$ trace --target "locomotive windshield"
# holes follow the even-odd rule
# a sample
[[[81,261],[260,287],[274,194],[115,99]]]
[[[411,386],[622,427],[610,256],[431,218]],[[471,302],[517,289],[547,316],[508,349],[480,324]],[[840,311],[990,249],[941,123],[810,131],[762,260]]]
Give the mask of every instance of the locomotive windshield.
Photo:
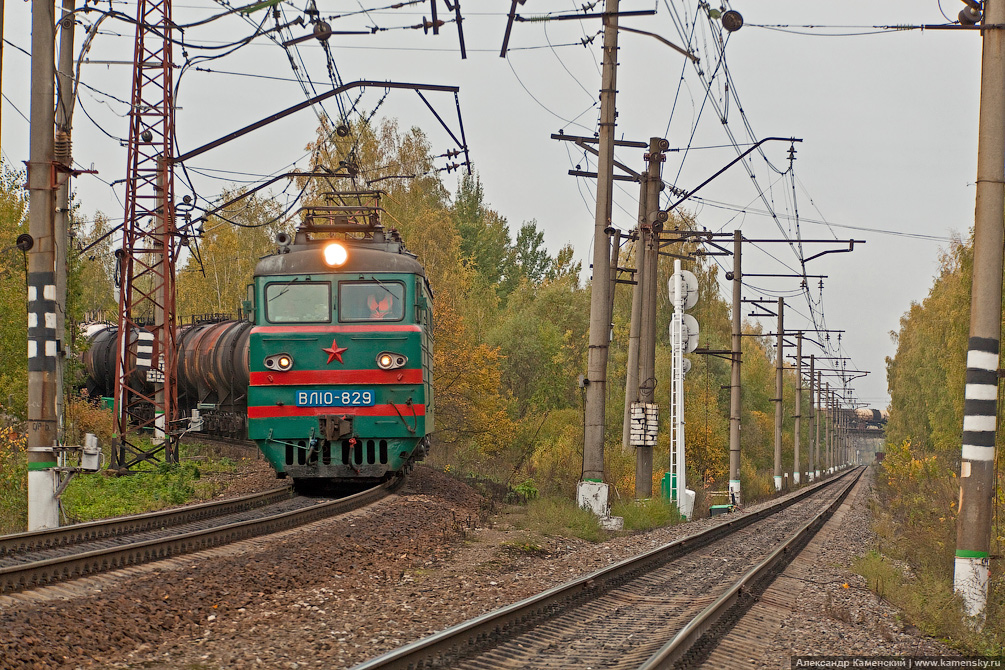
[[[339,322],[366,321],[401,321],[404,316],[404,303],[405,287],[401,282],[373,281],[369,282],[343,282],[339,284]]]
[[[271,323],[329,323],[331,319],[331,287],[329,282],[301,282],[294,280],[286,282],[267,284],[265,288],[266,318]]]

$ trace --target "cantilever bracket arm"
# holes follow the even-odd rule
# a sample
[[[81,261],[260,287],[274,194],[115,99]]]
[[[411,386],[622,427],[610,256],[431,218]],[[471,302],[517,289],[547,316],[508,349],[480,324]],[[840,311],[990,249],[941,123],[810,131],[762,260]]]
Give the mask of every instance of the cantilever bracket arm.
[[[605,19],[610,16],[618,17],[625,16],[651,16],[656,14],[656,10],[642,10],[619,12],[611,12],[591,13],[586,11],[569,14],[552,15],[540,17],[526,17],[516,14],[517,4],[523,5],[527,0],[512,0],[511,7],[509,11],[500,57],[506,58],[512,28],[514,21],[523,22],[557,21],[566,20],[580,20],[590,18],[601,18]],[[655,35],[653,35],[673,48],[683,52],[680,48]],[[636,30],[630,30],[630,32],[639,32],[643,34],[652,34]],[[618,26],[618,30],[629,30],[622,26]]]
[[[460,87],[454,86],[421,84],[385,81],[377,81],[363,80],[342,85],[331,90],[315,96],[229,134],[195,149],[191,150],[172,159],[173,163],[180,163],[192,158],[280,119],[307,108],[317,103],[349,90],[356,88],[372,87],[390,89],[407,89],[419,91],[425,90],[458,93]]]
[[[348,178],[352,175],[327,171],[309,171],[307,172],[289,172],[275,177],[257,186],[247,190],[235,197],[217,206],[207,210],[200,216],[195,219],[190,223],[194,224],[206,220],[212,215],[227,208],[269,186],[285,178],[292,178],[303,177],[307,178],[328,177],[333,177]]]
[[[635,181],[641,180],[641,175],[624,164],[614,159],[613,164],[626,172]],[[585,151],[599,157],[599,151],[582,140],[573,140],[576,145]]]
[[[754,151],[764,143],[769,141],[802,142],[802,139],[777,137],[769,137],[758,141],[718,171],[695,188],[687,193],[682,197],[671,205],[665,210],[668,214],[679,205],[688,199],[713,180],[745,157]]]
[[[853,251],[855,240],[849,240],[849,247],[846,249],[842,249],[828,250],[820,252],[804,259],[802,263],[806,263],[814,259],[822,256],[827,254],[836,253],[844,253]]]
[[[681,47],[680,47],[659,35],[654,33],[624,26],[619,25],[617,30],[646,35],[652,37],[693,61],[696,64],[701,61],[698,57]]]

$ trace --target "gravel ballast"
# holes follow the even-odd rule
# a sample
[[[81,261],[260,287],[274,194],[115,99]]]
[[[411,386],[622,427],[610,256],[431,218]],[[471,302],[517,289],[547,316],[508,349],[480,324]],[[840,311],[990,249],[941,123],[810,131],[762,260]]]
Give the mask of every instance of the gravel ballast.
[[[418,638],[722,521],[705,518],[685,525],[616,538],[596,544],[574,539],[547,538],[531,548],[522,545],[523,534],[508,527],[507,517],[487,517],[487,501],[471,488],[431,468],[418,468],[400,493],[352,514],[277,535],[107,576],[87,579],[0,601],[0,667],[7,668],[314,668],[345,668]],[[844,520],[848,528],[826,559],[827,580],[853,584],[857,599],[851,618],[837,611],[823,592],[787,627],[792,639],[778,644],[779,661],[793,652],[826,648],[836,654],[846,636],[855,635],[856,653],[935,653],[930,641],[898,621],[897,616],[845,568],[855,556],[867,550],[871,540],[867,507],[862,501]],[[882,643],[895,634],[900,643],[893,647]],[[761,667],[782,667],[763,657]]]

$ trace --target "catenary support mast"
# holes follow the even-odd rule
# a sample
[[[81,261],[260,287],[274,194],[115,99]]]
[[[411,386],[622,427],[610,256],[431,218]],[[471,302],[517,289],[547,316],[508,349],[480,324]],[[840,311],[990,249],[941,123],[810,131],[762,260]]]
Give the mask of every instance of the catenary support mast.
[[[591,310],[586,395],[583,470],[582,478],[584,482],[603,482],[606,385],[610,325],[608,315],[609,266],[608,259],[613,190],[613,171],[618,33],[618,16],[619,0],[605,0],[602,82],[600,94],[599,151],[594,239],[593,276],[591,287]]]
[[[995,26],[983,32],[980,115],[979,119],[973,271],[962,440],[959,509],[953,589],[963,598],[966,611],[970,616],[983,617],[987,602],[992,504],[995,481],[995,453],[998,377],[1002,312],[1001,307],[1003,264],[1005,193],[1005,31],[999,27],[1005,23],[1005,0],[985,0],[983,23]]]
[[[793,465],[793,485],[799,486],[801,478],[801,430],[803,422],[802,411],[802,396],[803,390],[802,369],[802,342],[803,332],[799,330],[796,334],[796,392],[794,406],[794,412]]]
[[[57,358],[56,421],[63,421],[64,414],[65,360],[69,349],[66,331],[66,313],[69,233],[70,215],[70,180],[68,176],[59,183],[56,191],[55,222],[54,228],[55,240],[55,281],[57,301],[56,320],[56,336],[60,344]],[[57,77],[55,159],[69,171],[72,167],[72,115],[74,103],[73,85],[74,45],[75,22],[74,18],[75,0],[62,0],[62,17],[59,23],[59,55]],[[57,429],[61,439],[64,427],[58,424]]]
[[[823,410],[823,402],[822,373],[817,370],[816,383],[816,390],[817,398],[814,413],[814,422],[815,428],[814,447],[816,468],[815,473],[815,478],[820,478],[825,468],[825,463],[823,455],[821,452],[821,437],[822,423],[826,418],[820,414]],[[815,362],[811,357],[811,366]]]
[[[56,366],[57,356],[54,219],[55,200],[52,179],[55,166],[54,143],[54,116],[55,28],[54,3],[50,0],[32,0],[30,132],[27,181],[29,193],[29,233],[32,239],[27,251],[28,359],[27,449],[28,483],[28,531],[58,527],[58,502],[55,496],[57,462],[53,446],[57,436],[56,403]]]
[[[638,216],[638,223],[636,227],[635,264],[636,269],[633,286],[626,372],[625,406],[623,416],[623,426],[622,447],[624,453],[630,453],[633,449],[630,438],[631,430],[631,403],[639,401],[640,389],[639,368],[641,331],[646,272],[647,248],[650,237],[650,231],[647,224],[647,206],[646,202],[648,170],[640,175],[640,190]],[[638,458],[636,454],[636,493],[638,498]]]
[[[780,296],[777,301],[776,365],[774,433],[774,482],[776,491],[782,491],[782,446],[784,371],[784,299]]]
[[[730,391],[729,481],[728,485],[731,502],[741,505],[740,460],[741,374],[741,348],[742,336],[741,325],[742,291],[741,253],[742,233],[737,229],[734,233],[732,294],[731,380]]]
[[[670,146],[665,139],[654,137],[649,141],[649,150],[646,156],[648,162],[643,181],[644,195],[642,199],[645,209],[640,220],[645,241],[642,249],[645,259],[644,263],[645,273],[639,280],[644,283],[640,307],[642,311],[639,345],[638,400],[644,403],[656,403],[656,323],[660,234],[664,214],[660,211],[659,194],[662,189],[661,170],[664,158],[663,151]],[[635,497],[648,499],[652,494],[653,450],[651,446],[636,447],[636,468]]]
[[[173,180],[174,136],[174,116],[171,0],[139,0],[137,18],[127,166],[126,195],[122,250],[119,261],[121,278],[116,373],[115,410],[117,436],[114,458],[116,467],[129,468],[143,461],[177,460],[171,440],[163,438],[173,420],[176,403],[175,366],[175,263],[178,246],[175,233]],[[147,431],[154,437],[152,442],[144,435]]]

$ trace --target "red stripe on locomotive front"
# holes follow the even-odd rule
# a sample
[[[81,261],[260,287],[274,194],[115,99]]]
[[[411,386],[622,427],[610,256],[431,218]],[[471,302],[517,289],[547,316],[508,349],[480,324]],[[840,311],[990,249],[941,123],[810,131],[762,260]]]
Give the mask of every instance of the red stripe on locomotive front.
[[[334,333],[381,332],[421,332],[422,328],[418,325],[400,324],[382,324],[375,323],[364,325],[316,326],[300,326],[293,324],[282,326],[256,326],[251,330],[251,334],[281,333],[285,334],[308,333]]]
[[[401,415],[407,419],[413,416],[425,416],[425,404],[408,404],[384,404],[371,406],[335,406],[317,407],[277,406],[248,406],[248,417],[252,419],[278,418],[340,414],[351,416],[388,416],[393,417]]]
[[[349,384],[421,384],[423,380],[421,369],[400,369],[396,370],[297,370],[284,372],[274,371],[250,373],[250,386],[306,385]]]

